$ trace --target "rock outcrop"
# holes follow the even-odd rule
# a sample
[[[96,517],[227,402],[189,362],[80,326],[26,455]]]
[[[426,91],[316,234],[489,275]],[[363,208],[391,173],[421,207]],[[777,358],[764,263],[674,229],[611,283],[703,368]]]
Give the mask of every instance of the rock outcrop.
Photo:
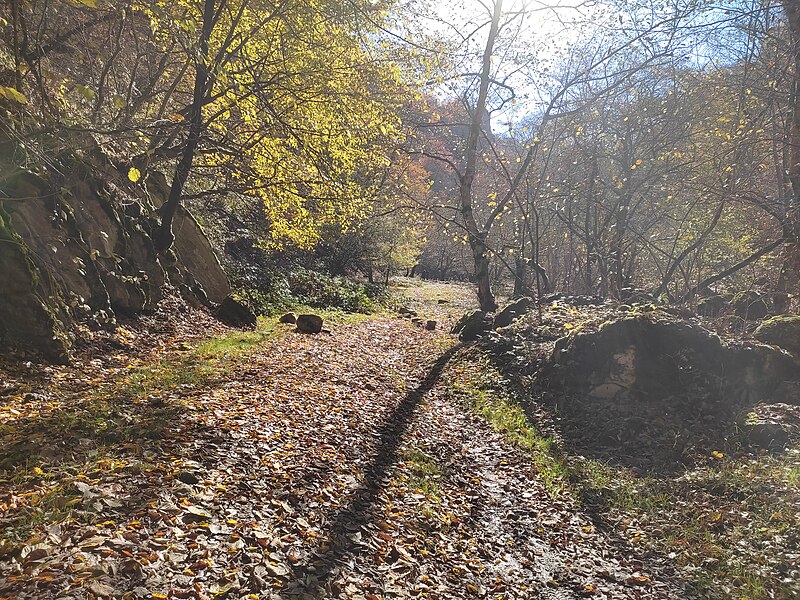
[[[759,344],[741,345],[724,344],[719,337],[700,327],[686,322],[646,317],[630,317],[617,320],[592,333],[579,333],[563,338],[556,343],[552,358],[558,381],[569,390],[596,400],[635,403],[652,403],[668,398],[706,392],[729,404],[748,404],[775,399],[786,400],[782,391],[788,382],[800,380],[800,368],[790,355],[775,348]]]
[[[505,327],[509,325],[516,319],[525,314],[533,305],[533,298],[524,296],[510,303],[496,314],[493,325],[495,328],[500,327]]]
[[[0,292],[0,344],[38,352],[53,360],[67,360],[73,343],[73,324],[81,321],[92,327],[114,328],[117,316],[129,316],[152,311],[160,300],[167,282],[195,302],[214,307],[230,294],[230,285],[205,234],[187,209],[181,209],[175,219],[175,250],[162,258],[156,253],[150,235],[158,219],[157,211],[166,188],[164,178],[155,172],[139,183],[128,180],[126,167],[115,167],[96,145],[87,142],[84,152],[59,157],[57,164],[37,172],[20,170],[4,178],[0,203],[0,269],[4,280]]]

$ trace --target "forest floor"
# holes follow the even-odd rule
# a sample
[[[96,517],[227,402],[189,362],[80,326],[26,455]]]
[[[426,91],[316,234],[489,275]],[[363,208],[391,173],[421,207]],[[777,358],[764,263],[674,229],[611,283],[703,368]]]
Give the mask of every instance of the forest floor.
[[[255,332],[231,331],[193,314],[185,323],[159,331],[121,328],[113,345],[85,348],[70,367],[0,364],[0,598],[386,598],[692,598],[671,560],[641,547],[587,513],[549,453],[548,444],[518,412],[491,395],[483,360],[474,347],[462,345],[448,331],[455,319],[474,304],[472,289],[458,285],[399,282],[405,305],[439,324],[430,332],[390,312],[370,316],[323,312],[330,333],[303,335],[273,319],[261,319]]]

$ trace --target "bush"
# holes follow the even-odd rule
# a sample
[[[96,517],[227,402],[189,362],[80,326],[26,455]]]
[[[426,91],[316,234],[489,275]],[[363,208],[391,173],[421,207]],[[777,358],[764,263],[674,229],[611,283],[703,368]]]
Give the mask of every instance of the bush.
[[[279,313],[298,305],[305,305],[318,308],[333,308],[351,312],[372,313],[389,303],[389,293],[384,285],[364,283],[338,276],[334,276],[306,268],[296,267],[285,273],[271,272],[269,276],[260,278],[262,283],[256,287],[239,285],[238,295],[259,313],[270,315]]]

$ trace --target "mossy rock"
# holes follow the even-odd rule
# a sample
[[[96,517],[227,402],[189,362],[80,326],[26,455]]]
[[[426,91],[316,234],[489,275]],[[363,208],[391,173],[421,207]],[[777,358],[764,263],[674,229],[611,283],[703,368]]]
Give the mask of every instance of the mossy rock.
[[[768,297],[758,292],[751,290],[737,293],[733,296],[732,303],[734,314],[743,319],[751,321],[759,321],[767,317],[772,311],[770,300]]]
[[[515,320],[523,315],[530,309],[533,304],[533,298],[524,296],[510,303],[496,314],[494,321],[494,327],[505,327],[509,325]]]
[[[796,315],[778,315],[765,320],[756,330],[754,334],[755,339],[766,344],[774,345],[787,350],[793,354],[800,356],[800,316]]]

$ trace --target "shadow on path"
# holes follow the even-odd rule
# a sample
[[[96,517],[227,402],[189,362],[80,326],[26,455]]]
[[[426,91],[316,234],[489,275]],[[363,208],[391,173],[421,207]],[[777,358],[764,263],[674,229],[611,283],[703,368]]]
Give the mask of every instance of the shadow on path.
[[[312,555],[308,561],[294,568],[294,580],[304,582],[306,586],[327,589],[331,578],[337,574],[337,566],[358,555],[367,548],[367,536],[361,541],[364,528],[380,518],[375,514],[376,502],[391,468],[398,458],[398,451],[404,435],[412,421],[416,410],[426,395],[438,383],[445,366],[463,345],[459,344],[450,349],[438,358],[422,381],[402,399],[377,432],[377,449],[372,461],[365,471],[362,481],[355,490],[352,499],[333,516],[325,537],[321,538],[320,547],[328,546],[329,550],[323,555]]]

